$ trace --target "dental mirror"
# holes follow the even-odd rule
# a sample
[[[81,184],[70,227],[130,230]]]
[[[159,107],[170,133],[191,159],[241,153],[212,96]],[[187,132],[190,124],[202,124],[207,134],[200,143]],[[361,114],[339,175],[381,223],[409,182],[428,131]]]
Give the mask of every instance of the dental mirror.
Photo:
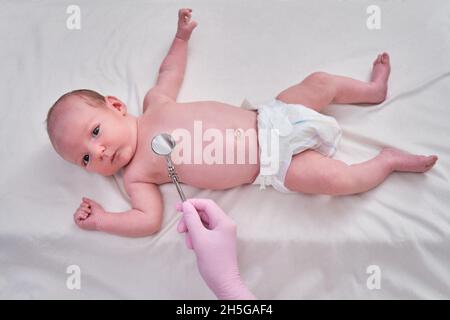
[[[155,153],[162,156],[170,156],[170,155],[176,144],[172,136],[166,133],[162,133],[157,135],[153,138],[151,143],[151,147],[154,153]]]
[[[172,161],[170,155],[176,144],[175,141],[171,135],[166,133],[162,133],[153,137],[151,144],[151,148],[154,153],[165,157],[167,162],[168,172],[169,176],[176,187],[182,201],[182,202],[186,201],[186,198],[180,184]]]

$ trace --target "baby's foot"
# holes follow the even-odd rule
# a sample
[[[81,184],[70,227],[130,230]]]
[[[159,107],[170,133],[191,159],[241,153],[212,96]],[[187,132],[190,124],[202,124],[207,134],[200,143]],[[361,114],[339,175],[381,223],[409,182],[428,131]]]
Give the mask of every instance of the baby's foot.
[[[375,103],[379,103],[383,102],[386,98],[387,92],[387,84],[390,73],[390,59],[388,54],[385,52],[379,55],[378,56],[373,63],[373,68],[371,78],[371,83],[374,88],[374,93],[373,100]]]
[[[436,155],[428,156],[409,154],[393,148],[384,148],[381,153],[391,163],[393,171],[410,172],[425,172],[432,168],[436,162],[438,158]]]

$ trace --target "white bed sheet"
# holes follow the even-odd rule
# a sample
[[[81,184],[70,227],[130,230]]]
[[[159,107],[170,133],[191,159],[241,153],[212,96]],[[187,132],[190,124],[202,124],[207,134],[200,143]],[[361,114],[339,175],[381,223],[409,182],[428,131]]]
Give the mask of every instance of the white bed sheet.
[[[383,146],[393,146],[409,152],[440,155],[437,165],[427,174],[394,174],[378,188],[357,196],[337,197],[281,194],[270,188],[263,191],[254,186],[245,186],[227,191],[211,191],[185,187],[187,196],[213,198],[237,222],[239,260],[243,279],[257,296],[265,299],[450,298],[450,188],[449,179],[450,157],[450,92],[450,3],[446,1],[330,1],[239,1],[235,0],[201,1],[76,1],[81,9],[81,30],[67,30],[66,25],[68,1],[8,1],[0,2],[1,62],[0,153],[2,158],[0,188],[0,298],[113,299],[207,299],[214,298],[198,274],[193,253],[185,248],[184,239],[175,231],[179,216],[172,208],[178,196],[173,185],[161,187],[166,205],[162,230],[156,236],[132,239],[79,230],[72,222],[72,214],[83,196],[93,197],[110,211],[126,210],[130,206],[114,179],[91,175],[61,160],[50,147],[43,122],[49,107],[60,94],[76,88],[90,88],[122,98],[134,115],[140,114],[143,97],[156,78],[159,66],[174,36],[178,7],[191,7],[198,26],[191,39],[186,77],[178,100],[188,101],[212,99],[239,105],[245,96],[255,103],[267,102],[283,89],[299,81],[311,72],[320,70],[368,80],[373,59],[383,50],[391,53],[392,67],[388,100],[377,107],[329,106],[327,113],[336,117],[345,133],[335,158],[352,163],[372,158]],[[378,5],[381,10],[381,30],[369,30],[366,26],[368,5]],[[66,268],[77,264],[81,270],[81,290],[68,290]],[[370,291],[366,285],[369,265],[377,265],[381,271],[381,289]]]

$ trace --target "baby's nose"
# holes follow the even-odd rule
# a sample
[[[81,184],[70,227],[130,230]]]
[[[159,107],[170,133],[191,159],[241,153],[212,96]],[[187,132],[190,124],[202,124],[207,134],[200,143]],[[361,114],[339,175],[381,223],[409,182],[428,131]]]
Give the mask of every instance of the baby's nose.
[[[94,148],[93,153],[96,159],[102,159],[103,156],[106,149],[104,146],[100,145],[95,145]]]

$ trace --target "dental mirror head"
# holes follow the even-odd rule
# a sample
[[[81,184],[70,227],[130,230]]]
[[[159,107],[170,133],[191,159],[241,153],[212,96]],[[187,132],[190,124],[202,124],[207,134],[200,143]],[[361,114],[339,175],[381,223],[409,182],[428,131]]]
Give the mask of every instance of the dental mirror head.
[[[169,176],[176,187],[182,201],[182,202],[186,201],[186,198],[180,184],[173,164],[170,155],[176,144],[175,141],[171,135],[166,133],[162,133],[153,137],[151,143],[151,147],[154,153],[161,156],[165,156],[166,158]]]
[[[169,156],[174,148],[176,144],[172,136],[166,133],[162,133],[157,135],[153,138],[151,143],[151,147],[154,153],[155,153],[162,156]]]

